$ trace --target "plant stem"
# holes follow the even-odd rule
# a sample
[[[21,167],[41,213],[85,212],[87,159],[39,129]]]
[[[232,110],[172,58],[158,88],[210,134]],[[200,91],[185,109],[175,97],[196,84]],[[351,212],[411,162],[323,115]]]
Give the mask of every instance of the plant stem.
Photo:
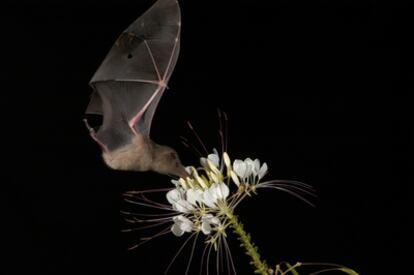
[[[255,272],[264,275],[270,275],[271,273],[266,261],[260,259],[260,255],[258,252],[258,247],[252,242],[251,237],[244,229],[243,224],[239,220],[237,216],[232,213],[234,212],[230,209],[226,209],[225,214],[229,219],[230,225],[234,230],[234,232],[238,235],[238,239],[241,243],[241,247],[245,247],[246,253],[253,260],[249,263],[256,268]]]

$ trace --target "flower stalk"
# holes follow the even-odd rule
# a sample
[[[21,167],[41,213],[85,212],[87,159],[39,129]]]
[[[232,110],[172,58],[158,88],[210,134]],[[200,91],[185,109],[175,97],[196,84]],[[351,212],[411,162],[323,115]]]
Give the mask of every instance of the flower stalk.
[[[255,270],[254,272],[259,274],[266,275],[270,275],[270,270],[265,260],[261,260],[261,257],[258,251],[258,247],[252,242],[250,234],[246,232],[243,225],[238,218],[229,207],[225,213],[229,220],[230,226],[238,236],[238,240],[241,242],[241,246],[246,250],[246,254],[251,258],[250,264],[254,266]]]

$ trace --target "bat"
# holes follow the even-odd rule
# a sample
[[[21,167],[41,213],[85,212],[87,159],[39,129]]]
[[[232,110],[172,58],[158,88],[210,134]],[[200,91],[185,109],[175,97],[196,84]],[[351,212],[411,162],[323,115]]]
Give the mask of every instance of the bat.
[[[175,0],[158,0],[141,16],[132,23],[119,37],[90,81],[90,85],[93,89],[90,101],[85,113],[98,115],[102,116],[102,124],[95,128],[91,127],[85,118],[84,121],[92,138],[101,146],[103,161],[111,168],[117,170],[140,171],[153,171],[172,176],[185,177],[187,174],[175,150],[167,146],[157,144],[149,138],[152,120],[158,104],[166,88],[179,54],[181,19],[179,3]]]

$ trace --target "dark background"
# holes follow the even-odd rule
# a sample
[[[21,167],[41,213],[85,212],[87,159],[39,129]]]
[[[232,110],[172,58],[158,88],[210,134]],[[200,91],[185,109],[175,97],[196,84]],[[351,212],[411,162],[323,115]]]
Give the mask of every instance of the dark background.
[[[176,68],[154,120],[152,134],[154,141],[175,147],[186,164],[196,164],[197,158],[178,141],[181,134],[195,141],[185,123],[191,121],[209,148],[218,145],[216,107],[223,109],[229,115],[229,153],[234,158],[257,157],[270,165],[269,178],[300,180],[314,186],[318,194],[315,209],[286,194],[270,191],[245,201],[237,211],[265,258],[271,263],[282,261],[333,262],[352,267],[362,274],[409,274],[402,249],[407,241],[408,178],[412,104],[408,96],[413,82],[411,28],[412,9],[396,2],[386,4],[376,1],[183,1],[182,5],[182,49]],[[2,244],[2,274],[161,274],[183,241],[172,236],[152,241],[132,253],[125,250],[146,232],[129,235],[118,232],[124,225],[118,210],[129,207],[121,202],[121,194],[127,190],[170,186],[168,178],[160,175],[111,171],[102,163],[98,146],[90,139],[82,121],[91,90],[87,83],[119,34],[153,2],[148,0],[40,2],[5,1],[1,2],[2,36],[2,70],[6,77],[1,92],[3,155],[2,228],[6,230]],[[251,274],[247,259],[234,241],[232,247],[239,274]],[[187,251],[171,270],[170,274],[184,274]]]

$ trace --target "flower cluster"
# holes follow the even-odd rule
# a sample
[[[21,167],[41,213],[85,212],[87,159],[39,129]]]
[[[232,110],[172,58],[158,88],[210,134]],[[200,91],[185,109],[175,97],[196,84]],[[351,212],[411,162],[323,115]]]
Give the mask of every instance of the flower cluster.
[[[217,267],[221,266],[220,261],[235,272],[231,254],[226,238],[226,231],[230,226],[238,236],[258,273],[268,274],[268,267],[265,262],[261,261],[257,249],[251,241],[250,236],[244,231],[243,226],[234,213],[235,208],[246,197],[255,194],[257,190],[262,188],[284,191],[311,204],[303,195],[313,195],[313,190],[311,186],[297,181],[287,180],[279,180],[261,181],[267,172],[267,164],[248,158],[241,160],[237,159],[232,162],[226,151],[220,157],[216,149],[213,154],[209,154],[206,158],[201,158],[199,167],[190,166],[186,168],[188,177],[172,181],[174,188],[170,188],[136,191],[129,191],[124,194],[126,202],[142,207],[151,208],[157,211],[162,210],[167,212],[162,214],[154,213],[143,213],[127,211],[121,211],[125,216],[125,221],[139,226],[121,230],[125,232],[132,232],[138,230],[159,228],[159,226],[167,226],[150,237],[141,238],[141,242],[128,248],[133,249],[152,239],[171,233],[178,237],[182,236],[186,233],[190,233],[187,239],[179,250],[166,270],[168,270],[171,265],[190,239],[194,239],[189,263],[185,275],[188,272],[197,239],[200,235],[205,237],[203,256],[207,255],[205,265],[208,271],[210,255],[213,247],[216,252]],[[167,203],[161,202],[151,199],[151,196],[166,192]]]
[[[232,164],[228,154],[224,152],[221,160],[216,150],[215,153],[200,159],[201,166],[197,168],[192,166],[187,167],[188,177],[177,180],[171,180],[176,187],[167,193],[167,199],[174,210],[181,213],[173,218],[174,223],[171,229],[174,235],[181,236],[186,232],[201,232],[207,235],[215,235],[225,234],[225,230],[228,226],[228,213],[234,209],[244,196],[250,192],[255,190],[256,186],[267,172],[267,166],[265,162],[261,165],[258,159],[253,160],[249,158],[245,159],[244,161],[237,159]],[[231,189],[236,191],[231,193]]]
[[[234,211],[238,204],[245,198],[254,194],[260,188],[272,189],[286,192],[306,202],[312,204],[302,195],[313,195],[313,189],[308,185],[297,181],[287,180],[279,180],[261,181],[267,172],[268,168],[266,163],[261,164],[260,160],[247,158],[243,160],[237,159],[232,162],[225,151],[220,158],[218,151],[214,150],[214,153],[200,159],[200,167],[190,166],[186,168],[188,177],[172,181],[174,188],[159,189],[139,191],[130,191],[124,194],[126,202],[145,207],[167,211],[165,214],[145,214],[122,211],[126,216],[125,220],[129,223],[142,225],[137,227],[122,230],[128,232],[148,228],[153,228],[167,224],[170,225],[152,237],[143,239],[143,242],[130,248],[134,248],[150,239],[172,232],[177,237],[182,236],[186,233],[191,233],[191,236],[196,236],[200,233],[206,236],[206,243],[211,244],[216,250],[226,235],[226,229],[233,224]],[[161,203],[151,200],[148,195],[167,192],[166,196],[168,203]],[[149,225],[142,226],[143,222]]]

